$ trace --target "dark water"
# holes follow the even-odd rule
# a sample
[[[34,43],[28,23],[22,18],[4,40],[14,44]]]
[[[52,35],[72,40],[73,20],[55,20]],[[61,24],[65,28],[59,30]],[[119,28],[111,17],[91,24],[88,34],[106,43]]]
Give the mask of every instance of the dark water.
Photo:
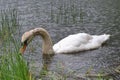
[[[29,30],[36,27],[42,27],[48,30],[53,40],[53,43],[56,43],[61,39],[65,37],[70,34],[82,32],[85,32],[91,34],[105,34],[103,33],[111,34],[111,38],[101,47],[95,50],[80,52],[76,54],[69,54],[71,55],[63,54],[57,54],[53,56],[51,62],[49,63],[48,70],[55,72],[59,72],[58,68],[62,68],[62,74],[66,75],[67,74],[71,72],[73,72],[71,76],[68,76],[68,80],[75,80],[79,77],[86,77],[82,76],[88,71],[92,74],[103,73],[108,74],[112,74],[113,79],[119,80],[120,76],[113,70],[119,65],[120,65],[120,45],[119,47],[120,41],[120,1],[118,0],[78,0],[70,2],[70,0],[19,0],[0,0],[0,8],[1,10],[11,8],[16,8],[18,12],[20,24],[22,29],[21,34],[28,30]],[[26,58],[29,63],[30,61],[30,68],[33,73],[35,73],[35,75],[39,75],[40,70],[41,70],[43,65],[42,64],[43,58],[41,52],[41,45],[42,41],[40,37],[36,37],[32,43],[30,44],[25,53]],[[74,3],[76,9],[76,8],[82,10],[82,15],[78,16],[79,11],[77,9],[78,13],[75,15],[75,19],[78,18],[74,23],[73,18],[66,21],[67,24],[63,24],[65,19],[63,16],[58,18],[54,18],[57,17],[53,15],[58,15],[57,12],[59,13],[60,9],[58,9],[59,7],[60,6],[64,4],[70,6],[67,4],[71,4]],[[53,13],[51,13],[51,9],[53,9]],[[53,20],[53,21],[50,20],[54,19]],[[81,20],[83,21],[78,21]]]

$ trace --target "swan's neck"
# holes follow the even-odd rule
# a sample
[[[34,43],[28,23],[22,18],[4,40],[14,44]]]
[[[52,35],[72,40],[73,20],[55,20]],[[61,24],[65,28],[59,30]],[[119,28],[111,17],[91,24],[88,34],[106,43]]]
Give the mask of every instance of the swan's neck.
[[[53,48],[51,47],[53,47],[51,38],[49,34],[45,29],[41,28],[36,28],[38,29],[33,30],[35,36],[40,35],[41,36],[43,40],[42,49],[43,54],[54,54]]]

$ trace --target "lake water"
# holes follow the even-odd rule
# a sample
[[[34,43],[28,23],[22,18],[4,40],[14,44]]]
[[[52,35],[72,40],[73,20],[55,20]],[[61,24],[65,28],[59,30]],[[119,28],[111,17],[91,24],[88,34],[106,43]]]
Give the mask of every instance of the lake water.
[[[106,33],[111,35],[110,39],[101,47],[97,49],[83,52],[80,52],[76,54],[69,54],[71,55],[63,54],[57,54],[53,56],[47,67],[49,71],[54,71],[52,72],[60,73],[59,72],[58,68],[62,68],[62,75],[65,75],[73,71],[72,75],[68,76],[67,79],[70,80],[76,80],[80,78],[88,79],[89,78],[82,76],[86,74],[84,73],[90,72],[90,74],[100,74],[98,73],[110,74],[114,80],[119,80],[120,77],[119,74],[114,71],[114,67],[115,68],[119,65],[120,65],[120,17],[120,1],[118,0],[74,0],[76,1],[68,0],[0,0],[0,9],[2,10],[10,8],[14,8],[18,11],[19,21],[20,25],[21,23],[21,36],[25,31],[38,27],[42,27],[46,29],[50,34],[53,40],[53,43],[56,43],[61,39],[67,36],[67,35],[81,32],[85,32],[91,34],[102,34]],[[41,48],[42,42],[41,38],[37,37],[30,43],[30,44],[26,51],[24,56],[29,63],[30,61],[30,69],[35,75],[39,77],[39,73],[41,70],[44,62],[41,52]]]

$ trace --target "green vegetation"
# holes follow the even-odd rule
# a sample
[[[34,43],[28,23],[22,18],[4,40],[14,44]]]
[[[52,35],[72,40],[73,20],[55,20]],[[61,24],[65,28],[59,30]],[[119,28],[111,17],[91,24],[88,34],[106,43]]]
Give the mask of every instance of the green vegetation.
[[[0,29],[0,48],[1,46],[0,51],[0,80],[32,80],[31,76],[29,72],[29,70],[26,63],[23,58],[21,54],[19,52],[20,45],[20,41],[17,39],[17,35],[19,35],[20,28],[19,25],[17,15],[17,11],[15,9],[11,10],[1,11],[0,20],[1,18],[0,22],[1,20]]]

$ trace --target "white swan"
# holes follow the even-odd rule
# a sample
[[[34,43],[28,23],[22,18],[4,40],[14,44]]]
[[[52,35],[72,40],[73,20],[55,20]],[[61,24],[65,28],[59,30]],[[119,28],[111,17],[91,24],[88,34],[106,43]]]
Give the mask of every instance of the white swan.
[[[47,54],[62,53],[71,53],[87,50],[94,49],[100,47],[102,44],[103,43],[107,40],[108,40],[110,36],[109,34],[97,35],[92,35],[85,33],[81,33],[70,35],[67,37],[61,40],[53,46],[52,43],[51,38],[49,34],[45,29],[41,28],[36,28],[34,29],[24,33],[22,37],[21,42],[23,43],[23,47],[21,49],[21,53],[25,53],[24,52],[26,48],[26,47],[32,39],[33,38],[38,35],[40,35],[43,39],[42,50],[43,54]]]

